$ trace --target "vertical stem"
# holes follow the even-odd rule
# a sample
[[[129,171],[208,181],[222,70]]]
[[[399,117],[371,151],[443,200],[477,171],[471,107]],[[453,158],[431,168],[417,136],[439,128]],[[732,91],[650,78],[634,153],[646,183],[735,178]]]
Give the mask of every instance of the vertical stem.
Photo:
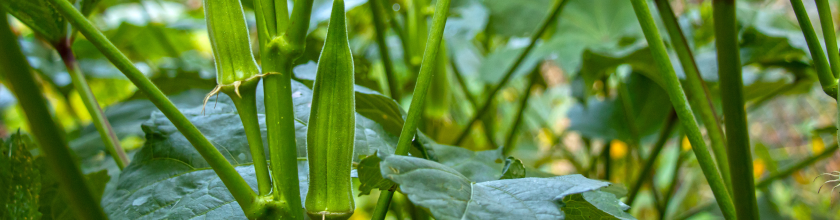
[[[836,33],[834,29],[833,17],[832,17],[830,5],[827,0],[815,0],[816,6],[817,7],[826,47],[826,50],[828,54],[828,60],[834,77],[836,78],[840,77],[840,51],[838,51],[838,47],[836,37]]]
[[[154,84],[139,71],[127,57],[123,54],[77,10],[68,0],[50,0],[57,10],[61,14],[81,33],[135,85],[141,91],[146,94],[149,99],[173,124],[195,148],[214,170],[245,212],[247,215],[251,210],[251,206],[254,202],[255,194],[250,187],[234,168],[218,150],[175,106]]]
[[[704,81],[701,76],[693,54],[668,0],[656,0],[655,2],[661,16],[666,29],[672,41],[672,45],[677,54],[686,76],[684,87],[691,106],[698,110],[700,119],[706,127],[711,143],[711,147],[722,176],[728,187],[731,187],[730,170],[726,153],[726,139],[713,104],[710,97],[709,91]]]
[[[247,140],[254,164],[257,179],[259,195],[267,195],[271,190],[271,183],[264,147],[262,140],[261,133],[257,111],[256,96],[256,92],[257,80],[245,83],[250,85],[243,85],[239,88],[241,96],[238,96],[234,93],[226,92],[232,100],[237,110],[243,125]]]
[[[41,92],[32,75],[26,59],[17,43],[17,37],[11,32],[6,13],[0,8],[0,49],[0,67],[5,78],[9,82],[10,86],[25,114],[31,130],[47,160],[48,165],[51,171],[57,178],[60,186],[69,201],[69,205],[79,219],[108,219],[100,206],[99,200],[94,197],[78,165],[72,158],[72,153],[67,144],[64,131],[60,129],[52,117]]]
[[[674,129],[676,122],[676,116],[673,110],[672,110],[656,141],[650,154],[647,158],[639,175],[634,182],[628,193],[626,204],[632,207],[632,203],[633,204],[638,193],[645,181],[649,180],[649,176],[652,174],[653,166],[660,153]]]
[[[685,155],[682,152],[681,147],[678,143],[675,147],[676,147],[675,152],[677,159],[674,165],[673,172],[671,176],[670,184],[664,196],[664,200],[661,206],[659,215],[659,219],[666,219],[667,212],[671,201],[673,197],[672,195],[676,189],[679,181],[680,168],[684,160]]]
[[[407,155],[417,131],[417,126],[422,115],[431,80],[433,77],[437,55],[441,44],[445,25],[449,10],[450,0],[438,0],[435,7],[435,13],[432,20],[432,26],[428,37],[415,88],[414,94],[412,98],[409,111],[401,132],[395,152],[396,155]],[[377,203],[373,213],[377,214],[374,219],[380,220],[383,219],[388,209],[389,203]],[[390,199],[381,197],[393,197],[394,190],[381,191],[379,201],[389,201]]]
[[[506,138],[505,144],[503,146],[502,152],[503,156],[509,155],[511,151],[515,148],[514,141],[516,135],[521,125],[524,113],[528,105],[528,101],[531,95],[531,91],[540,75],[539,66],[537,66],[532,72],[528,82],[528,86],[524,91],[524,95],[520,103],[519,107],[517,111],[516,116],[511,129]]]
[[[385,37],[386,28],[384,23],[385,21],[381,10],[382,10],[381,0],[369,0],[369,4],[372,10],[374,27],[376,32],[375,36],[378,44],[379,53],[383,63],[391,97],[398,102],[401,96],[400,87],[398,86],[396,77],[393,71],[393,66]]]
[[[681,124],[688,137],[701,168],[726,219],[735,219],[735,209],[724,182],[721,177],[714,160],[707,148],[693,114],[692,110],[688,105],[688,101],[672,66],[663,41],[659,33],[646,1],[644,0],[631,0],[635,12],[651,50],[655,62],[664,80],[664,87],[677,114]]]
[[[815,66],[818,79],[825,93],[833,98],[837,99],[838,82],[836,81],[834,76],[831,71],[831,68],[821,46],[821,44],[816,34],[802,0],[790,0],[793,9],[808,46],[812,58]],[[735,12],[731,12],[733,15],[733,20]]]
[[[269,150],[270,167],[273,183],[274,200],[279,203],[278,217],[285,219],[304,219],[303,208],[301,202],[297,163],[298,152],[295,137],[295,124],[294,107],[292,99],[291,80],[293,61],[299,57],[304,50],[306,33],[308,29],[313,0],[295,0],[291,19],[287,18],[288,10],[283,1],[275,1],[273,6],[266,0],[257,0],[255,7],[257,16],[258,30],[262,66],[264,88],[264,102],[266,110],[266,120]],[[267,7],[274,7],[273,11]],[[269,21],[273,18],[275,22]],[[272,24],[277,25],[275,29]],[[276,33],[271,32],[276,29]]]
[[[69,45],[69,41],[64,41],[54,46],[60,55],[71,78],[73,85],[76,89],[91,117],[93,123],[105,145],[107,151],[114,159],[118,167],[122,170],[130,162],[122,147],[119,139],[113,130],[108,120],[105,116],[101,108],[84,77],[72,51]]]
[[[730,189],[736,208],[737,220],[758,219],[758,211],[755,193],[753,174],[753,167],[745,107],[743,94],[742,69],[737,34],[735,0],[713,0],[713,9],[717,54],[719,70],[718,72],[721,95],[724,113],[726,119],[725,128],[727,140],[727,150],[732,184]]]
[[[508,68],[504,77],[500,80],[499,85],[495,86],[484,101],[481,107],[471,119],[463,130],[458,135],[453,145],[460,145],[465,139],[470,132],[471,127],[487,112],[492,104],[496,94],[505,86],[515,71],[534,47],[539,38],[556,19],[566,4],[570,0],[557,0],[551,12],[542,22],[538,30],[530,38],[530,43],[518,56],[514,62],[513,65]]]
[[[458,68],[457,64],[454,59],[454,57],[452,57],[450,62],[452,66],[453,73],[455,76],[465,97],[466,97],[468,101],[474,109],[478,107],[478,104],[477,104],[475,99],[468,89],[465,80],[463,76]]]
[[[626,123],[631,135],[631,145],[637,149],[640,145],[640,136],[635,119],[636,115],[634,109],[629,90],[628,90],[625,82],[622,82],[618,87],[618,92],[619,98],[622,104],[622,108],[624,112],[625,118]]]

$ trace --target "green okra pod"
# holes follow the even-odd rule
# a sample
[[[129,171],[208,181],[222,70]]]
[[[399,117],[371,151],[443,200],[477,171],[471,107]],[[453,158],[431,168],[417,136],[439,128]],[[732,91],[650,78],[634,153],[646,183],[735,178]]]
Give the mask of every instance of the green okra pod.
[[[349,45],[345,21],[344,6],[343,0],[334,0],[333,6],[325,43],[319,58],[316,77],[313,88],[313,97],[307,134],[307,148],[310,174],[309,179],[309,188],[305,203],[307,214],[313,219],[348,219],[353,213],[355,208],[350,177],[353,156],[355,129],[354,68],[352,56]]]
[[[206,96],[204,100],[205,104],[211,96],[221,92],[225,93],[233,100],[242,121],[247,138],[255,168],[257,178],[259,195],[267,195],[271,189],[271,182],[262,141],[256,107],[256,86],[262,76],[251,51],[251,44],[242,6],[239,0],[205,0],[204,6],[207,26],[215,61],[217,80],[217,85],[213,91]]]

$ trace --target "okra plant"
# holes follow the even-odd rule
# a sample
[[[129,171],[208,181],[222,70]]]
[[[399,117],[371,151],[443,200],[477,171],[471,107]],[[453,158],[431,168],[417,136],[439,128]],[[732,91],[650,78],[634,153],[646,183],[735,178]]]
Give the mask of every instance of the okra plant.
[[[815,183],[837,183],[836,162],[823,162],[837,154],[836,116],[840,62],[830,0],[790,1],[562,0],[517,1],[503,0],[202,0],[198,1],[2,0],[0,4],[0,111],[0,219],[459,219],[686,219],[702,213],[715,219],[830,218],[839,210]],[[814,11],[819,18],[818,29],[809,19]]]

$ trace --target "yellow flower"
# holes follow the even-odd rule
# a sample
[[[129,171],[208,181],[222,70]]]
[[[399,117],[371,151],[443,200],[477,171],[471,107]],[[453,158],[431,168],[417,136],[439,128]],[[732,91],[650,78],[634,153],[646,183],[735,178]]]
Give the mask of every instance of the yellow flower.
[[[627,155],[628,149],[628,148],[627,144],[619,140],[612,140],[610,144],[611,148],[610,149],[610,157],[613,159],[618,159],[623,158]]]
[[[687,151],[692,149],[691,143],[687,137],[688,136],[684,136],[682,140],[682,145],[681,143],[682,149],[683,151]]]

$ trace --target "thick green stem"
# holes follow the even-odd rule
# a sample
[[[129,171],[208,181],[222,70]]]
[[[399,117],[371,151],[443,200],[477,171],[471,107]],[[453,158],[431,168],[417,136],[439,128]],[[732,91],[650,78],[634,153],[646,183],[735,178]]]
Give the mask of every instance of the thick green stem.
[[[535,46],[539,38],[557,18],[566,4],[570,0],[557,0],[550,14],[544,19],[534,35],[531,36],[529,45],[520,53],[514,62],[513,65],[508,68],[505,75],[493,89],[491,89],[487,97],[484,101],[481,107],[471,119],[463,130],[458,135],[453,145],[460,145],[466,138],[470,132],[471,128],[489,110],[497,93],[505,86],[518,68],[520,64],[524,61],[526,57]]]
[[[275,199],[284,203],[281,207],[284,213],[284,218],[295,219],[303,219],[303,207],[301,203],[297,165],[297,158],[298,152],[295,137],[295,124],[291,85],[291,75],[292,71],[291,64],[275,65],[275,62],[265,62],[272,59],[265,59],[275,55],[263,56],[263,73],[271,73],[264,77],[264,86],[266,118],[272,175]],[[274,58],[283,59],[278,57]]]
[[[259,195],[267,195],[271,190],[271,182],[264,147],[262,140],[261,133],[257,111],[256,96],[256,88],[258,80],[254,80],[239,87],[239,95],[233,92],[226,92],[233,102],[237,110],[242,122],[254,164],[258,187],[258,191]]]
[[[78,11],[74,7],[71,3],[65,0],[50,0],[57,10],[61,14],[81,33],[140,90],[145,94],[148,98],[173,124],[187,139],[195,148],[214,170],[245,212],[249,213],[256,194],[234,168],[218,150],[175,106],[154,84],[139,71],[127,57],[123,54]]]
[[[717,55],[719,83],[724,114],[726,119],[725,126],[727,145],[728,161],[731,169],[730,173],[732,184],[730,189],[736,207],[737,219],[743,220],[752,219],[758,219],[758,211],[754,188],[753,165],[750,146],[743,92],[742,71],[739,48],[736,21],[736,6],[734,0],[713,0],[713,10]],[[696,147],[693,142],[692,147]]]
[[[816,6],[819,15],[821,27],[822,29],[826,47],[826,51],[828,52],[828,60],[830,64],[831,70],[835,78],[840,77],[840,54],[838,48],[831,10],[828,0],[815,0]]]
[[[55,45],[55,47],[61,57],[70,76],[73,84],[82,100],[91,117],[93,123],[105,145],[106,150],[114,159],[119,169],[123,169],[130,162],[121,145],[120,141],[110,124],[86,81],[77,61],[69,45],[69,41],[63,41],[66,42]]]
[[[303,52],[305,44],[305,39],[308,32],[313,2],[315,0],[295,0],[293,9],[289,25],[283,37],[283,38],[287,43],[286,48],[281,48],[286,51],[282,53],[290,55],[287,59],[293,60],[299,57]]]
[[[503,145],[502,154],[505,156],[509,155],[511,151],[515,148],[514,141],[516,135],[521,125],[524,113],[528,105],[527,104],[532,92],[531,91],[540,76],[539,66],[533,70],[529,79],[527,88],[524,91],[524,95],[520,102],[520,104],[516,114],[516,116],[512,125],[513,125],[505,140],[505,144]]]
[[[626,204],[632,207],[632,205],[638,193],[645,181],[650,180],[650,176],[652,172],[654,163],[655,163],[658,156],[665,145],[672,132],[674,129],[676,122],[676,116],[672,110],[670,115],[662,129],[657,140],[653,146],[653,148],[650,154],[647,158],[639,175],[634,182],[628,193]]]
[[[432,20],[432,26],[429,33],[414,92],[411,102],[409,111],[399,137],[398,144],[395,151],[395,155],[407,155],[417,131],[417,126],[422,116],[422,111],[424,110],[426,98],[435,67],[436,59],[442,40],[445,25],[449,10],[450,0],[438,0],[435,7],[435,13]],[[373,218],[379,220],[383,219],[390,203],[384,203],[377,203],[373,213],[383,213],[376,216],[383,218]],[[379,201],[389,201],[393,197],[394,191],[388,190],[381,192]]]
[[[666,29],[672,41],[672,45],[677,54],[686,76],[684,87],[689,101],[689,104],[698,110],[699,117],[705,126],[709,137],[712,150],[724,181],[731,188],[730,170],[726,153],[726,139],[717,114],[713,105],[709,91],[700,73],[693,54],[668,0],[656,0],[655,2],[659,11]]]
[[[31,130],[37,141],[51,171],[58,179],[59,185],[69,201],[69,205],[79,219],[108,219],[100,206],[99,200],[94,197],[93,193],[88,186],[78,164],[73,160],[71,151],[66,141],[64,131],[59,128],[49,112],[46,102],[39,90],[26,59],[17,43],[17,38],[12,32],[8,24],[6,13],[0,8],[0,49],[0,69],[16,97],[25,114]]]
[[[633,8],[641,26],[650,48],[655,62],[664,80],[664,87],[677,114],[681,124],[687,135],[700,166],[726,219],[735,219],[735,209],[724,182],[721,177],[714,160],[707,148],[686,97],[669,59],[664,43],[659,33],[647,4],[646,0],[632,0]]]
[[[384,16],[382,13],[382,7],[381,0],[369,0],[369,4],[371,8],[373,17],[373,22],[376,33],[375,35],[380,55],[384,68],[391,97],[395,100],[399,101],[401,95],[397,80],[393,70],[393,66],[385,37],[386,30]]]
[[[312,0],[295,0],[293,19],[288,19],[288,10],[285,4],[275,4],[279,1],[256,0],[255,7],[262,68],[264,88],[264,103],[266,110],[267,137],[270,155],[269,155],[271,175],[273,184],[273,199],[279,209],[273,212],[278,218],[287,219],[304,219],[304,211],[301,201],[297,162],[298,151],[295,138],[295,122],[294,107],[292,99],[291,80],[293,61],[300,56],[304,48],[304,41],[309,24],[312,4]],[[275,44],[273,40],[279,40],[286,44]]]
[[[802,0],[790,0],[793,9],[807,43],[809,50],[815,66],[817,76],[822,87],[825,93],[833,98],[837,99],[838,83],[831,71],[831,68],[821,46],[821,44],[813,27]],[[830,51],[830,53],[836,53],[836,51]],[[734,20],[734,12],[732,12],[733,18]]]
[[[783,169],[757,182],[755,187],[758,189],[766,187],[771,183],[776,180],[784,178],[792,174],[797,171],[810,166],[817,162],[830,157],[838,150],[838,145],[834,144],[820,153],[809,157],[789,167]]]

